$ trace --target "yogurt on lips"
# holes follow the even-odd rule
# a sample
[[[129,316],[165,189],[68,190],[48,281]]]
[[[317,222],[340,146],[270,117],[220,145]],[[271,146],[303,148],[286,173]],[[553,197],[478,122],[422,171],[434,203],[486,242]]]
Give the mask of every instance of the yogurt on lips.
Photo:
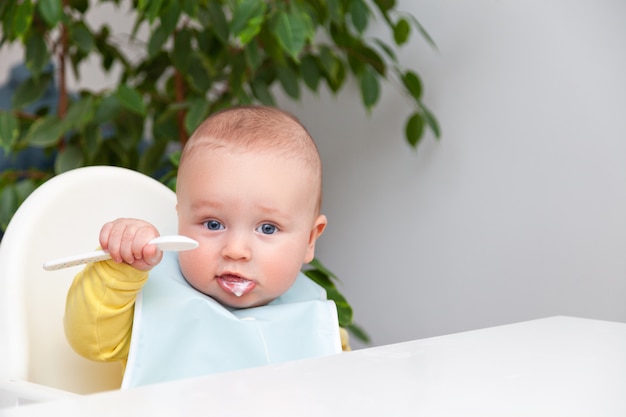
[[[240,297],[248,293],[253,290],[256,285],[255,282],[233,274],[225,274],[217,278],[220,287],[224,290],[233,294],[238,297]]]

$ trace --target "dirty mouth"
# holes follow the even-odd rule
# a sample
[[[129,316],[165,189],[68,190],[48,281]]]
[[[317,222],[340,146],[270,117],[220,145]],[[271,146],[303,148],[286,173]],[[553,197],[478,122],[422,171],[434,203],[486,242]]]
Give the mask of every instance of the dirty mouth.
[[[239,297],[251,291],[255,285],[255,282],[250,280],[233,275],[223,275],[218,278],[218,282],[223,289]]]

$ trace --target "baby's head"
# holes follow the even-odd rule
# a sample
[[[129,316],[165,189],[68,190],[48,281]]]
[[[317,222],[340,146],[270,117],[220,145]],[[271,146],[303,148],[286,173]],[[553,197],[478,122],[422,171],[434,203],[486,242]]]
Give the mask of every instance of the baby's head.
[[[284,293],[293,283],[302,265],[312,260],[316,241],[326,227],[326,217],[319,214],[322,188],[321,162],[316,146],[307,131],[294,116],[278,109],[258,106],[233,108],[212,115],[198,127],[183,150],[179,170],[177,185],[179,232],[200,241],[199,249],[179,253],[182,272],[192,286],[226,305],[241,308],[266,304]]]
[[[312,138],[304,126],[291,114],[275,108],[260,106],[247,106],[227,109],[212,115],[201,124],[195,131],[184,148],[180,163],[177,182],[177,188],[185,181],[186,167],[186,160],[213,150],[223,150],[244,153],[262,154],[268,156],[272,156],[278,160],[283,158],[301,161],[302,169],[309,171],[313,178],[309,183],[303,185],[310,188],[310,192],[315,198],[318,211],[321,203],[322,183],[322,169],[320,157],[316,146]]]

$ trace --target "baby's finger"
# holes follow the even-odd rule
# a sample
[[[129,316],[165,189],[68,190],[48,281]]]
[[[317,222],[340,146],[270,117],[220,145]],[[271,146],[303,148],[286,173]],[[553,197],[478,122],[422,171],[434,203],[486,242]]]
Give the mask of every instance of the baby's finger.
[[[146,249],[148,252],[150,258],[155,257],[156,253],[154,245],[149,245],[149,241],[159,236],[158,230],[151,225],[147,224],[137,228],[135,232],[132,246],[132,250],[134,259],[139,260],[146,260]],[[150,249],[151,246],[154,249]]]
[[[103,250],[108,250],[110,233],[113,227],[113,222],[109,222],[105,224],[104,224],[100,231],[99,237],[99,241],[100,245]]]
[[[135,235],[137,228],[133,222],[129,222],[124,219],[118,219],[113,222],[108,235],[106,250],[116,262],[122,262],[130,263],[134,262],[135,258],[133,250]]]
[[[158,264],[162,260],[163,252],[155,245],[146,245],[143,250],[143,260],[148,266],[152,267]]]

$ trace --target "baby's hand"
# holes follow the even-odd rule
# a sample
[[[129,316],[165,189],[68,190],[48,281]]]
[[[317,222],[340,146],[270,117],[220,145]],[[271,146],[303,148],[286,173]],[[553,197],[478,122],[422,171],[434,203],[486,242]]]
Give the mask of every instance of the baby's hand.
[[[150,270],[162,260],[162,252],[157,246],[148,244],[151,239],[159,236],[158,230],[151,224],[143,220],[126,218],[120,218],[106,224],[102,227],[99,238],[101,247],[110,254],[113,260],[119,263],[124,262],[139,270],[146,271]]]

